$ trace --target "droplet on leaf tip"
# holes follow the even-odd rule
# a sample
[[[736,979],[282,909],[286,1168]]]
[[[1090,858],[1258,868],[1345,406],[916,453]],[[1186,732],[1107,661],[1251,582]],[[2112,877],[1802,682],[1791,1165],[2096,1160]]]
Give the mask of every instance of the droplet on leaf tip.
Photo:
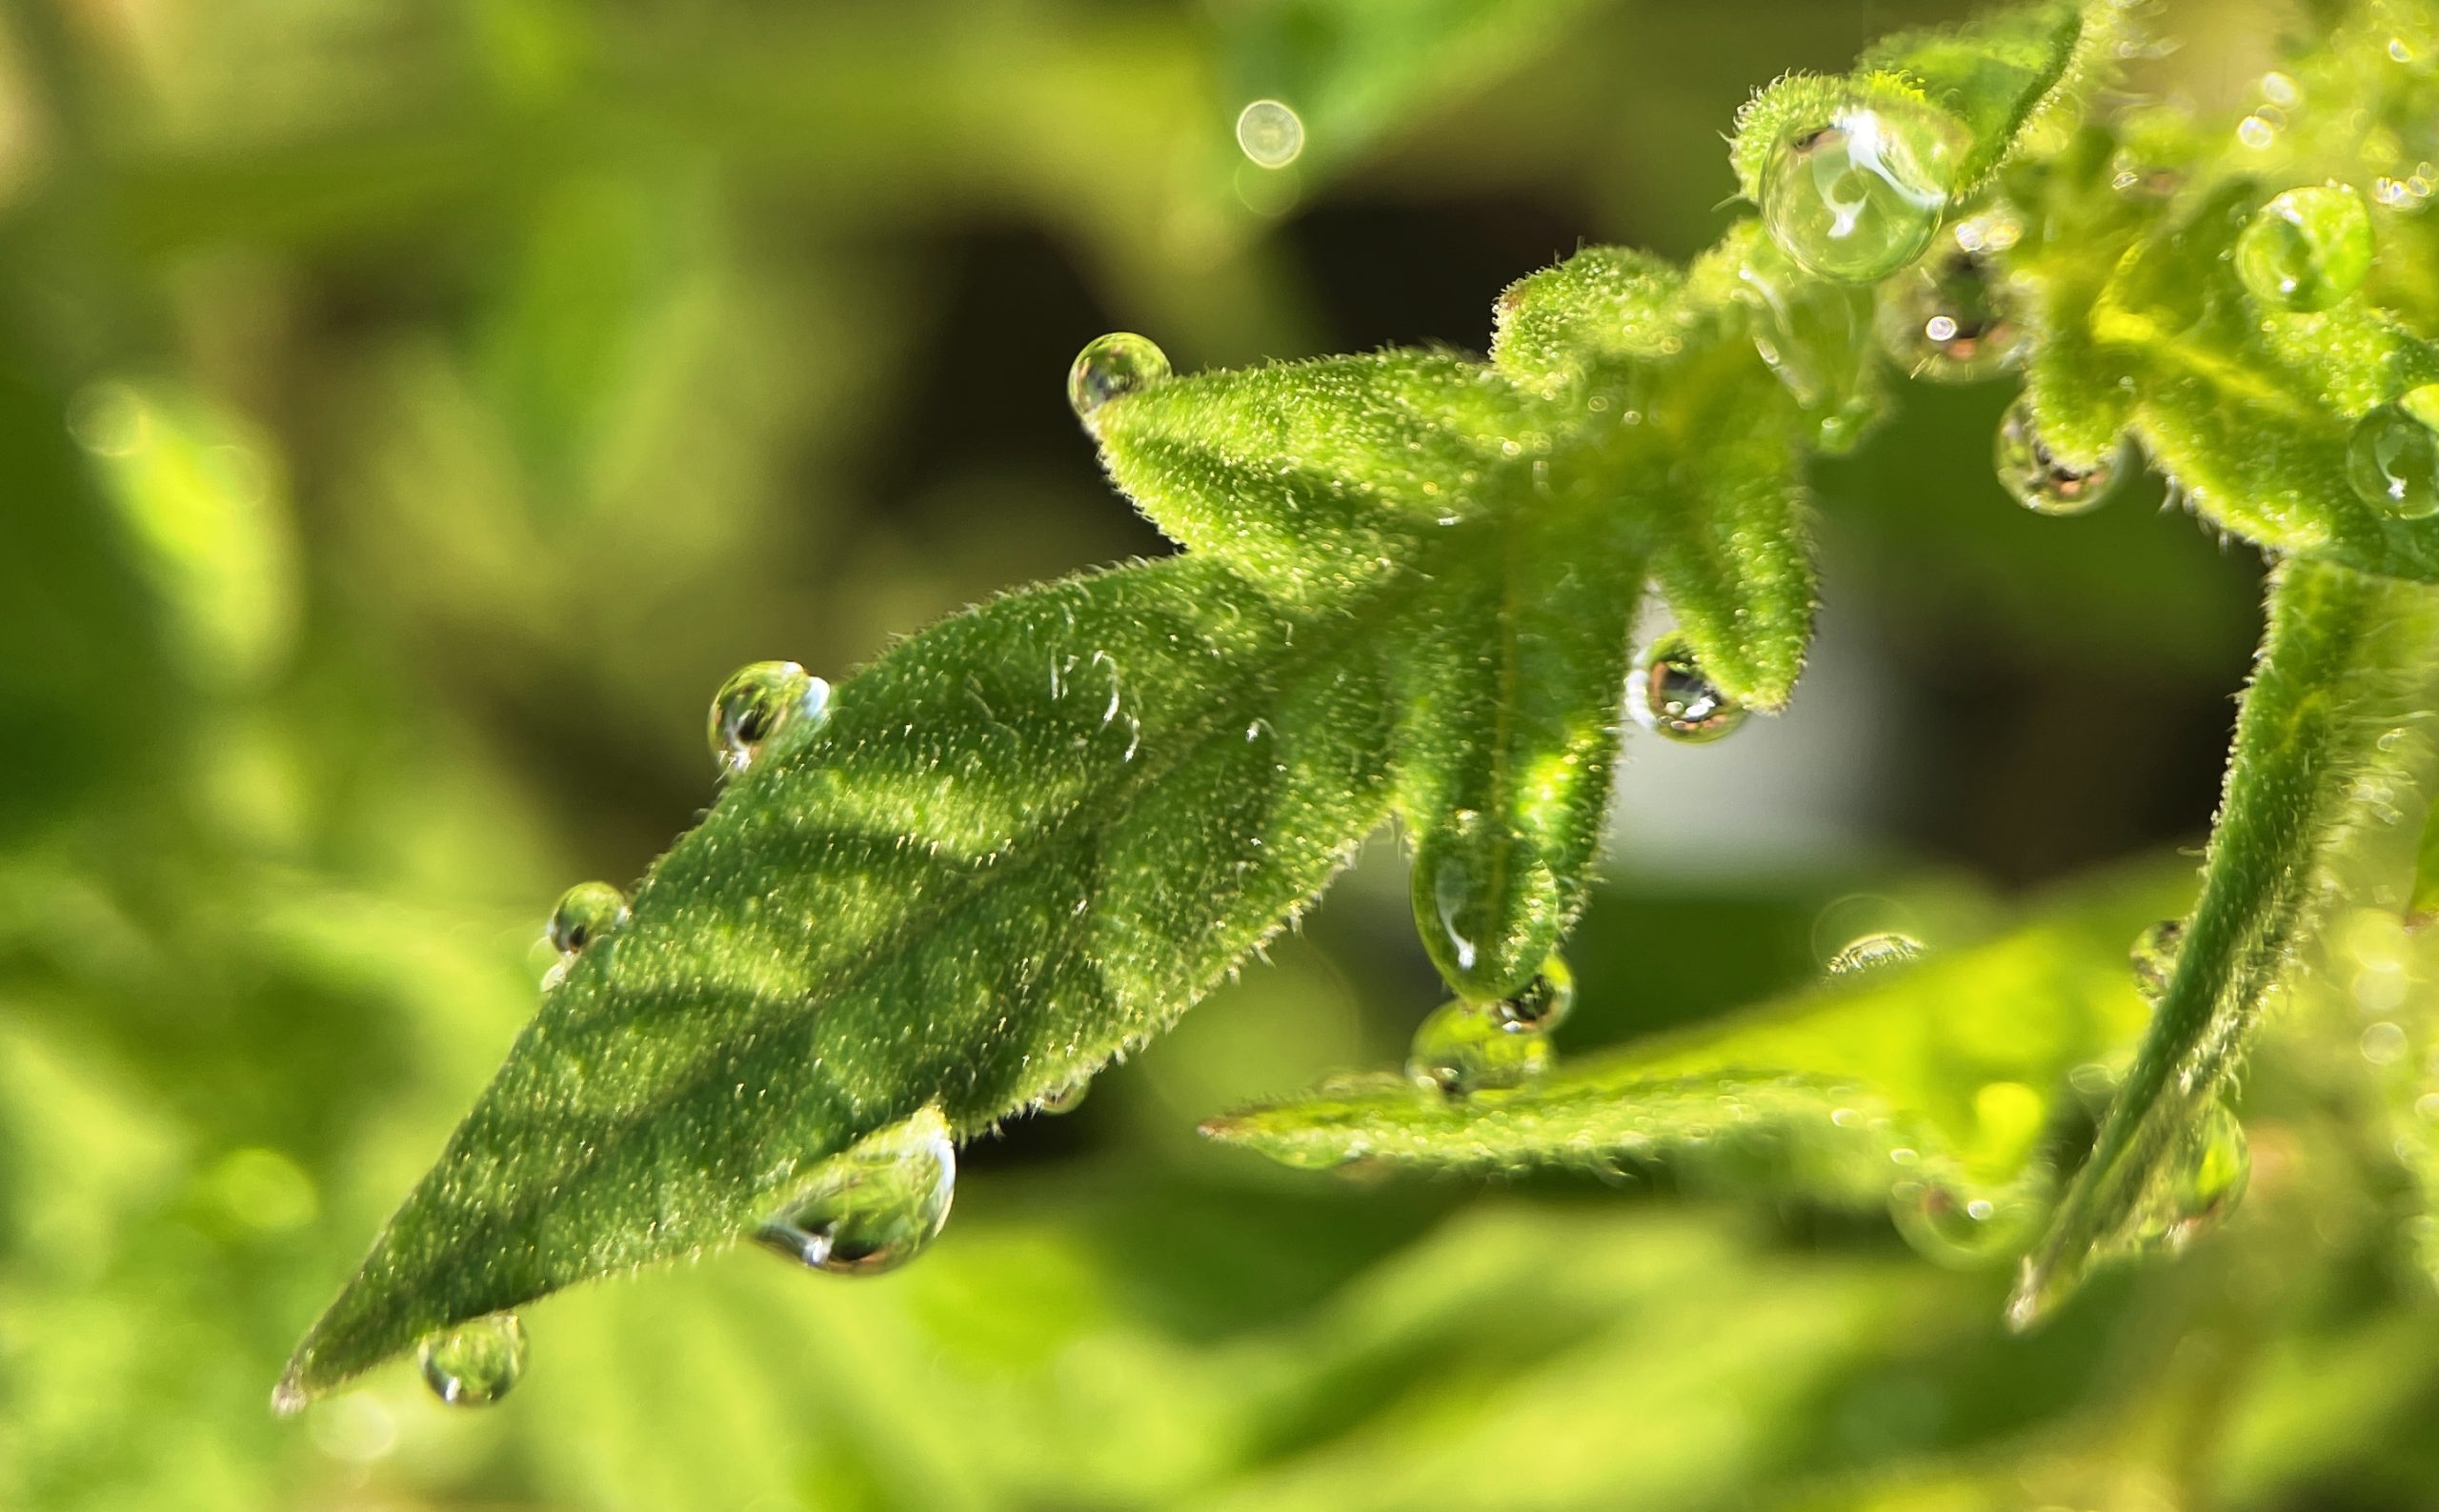
[[[1994,443],[1994,465],[2000,483],[2025,508],[2056,517],[2085,514],[2106,501],[2129,466],[2123,442],[2113,454],[2086,469],[2066,463],[2050,452],[2038,433],[2027,400],[2020,395],[2006,411]]]
[[[1113,333],[1095,339],[1084,347],[1072,364],[1068,380],[1068,396],[1076,415],[1089,424],[1097,413],[1112,401],[1170,377],[1172,369],[1163,351],[1148,338],[1132,333]]]
[[[1743,723],[1748,711],[1708,678],[1695,656],[1689,640],[1681,633],[1672,632],[1656,638],[1638,660],[1627,703],[1629,714],[1643,726],[1681,743],[1704,744],[1723,737]]]
[[[708,730],[709,747],[724,776],[735,776],[746,771],[768,742],[798,720],[819,721],[827,716],[831,687],[824,679],[811,675],[796,662],[776,660],[749,663],[723,683],[711,706]]]
[[[1796,134],[1781,144],[1764,169],[1760,188],[1762,219],[1772,236],[1789,255],[1820,276],[1851,282],[1874,282],[1918,259],[1928,249],[1945,213],[1962,128],[1934,109],[1892,103],[1846,109],[1825,123]]]
[[[574,885],[559,898],[546,926],[545,937],[550,946],[564,958],[574,957],[600,937],[625,924],[630,917],[629,899],[621,890],[607,882],[590,881]]]
[[[480,1317],[425,1340],[419,1350],[419,1367],[429,1387],[441,1401],[452,1406],[472,1407],[495,1403],[514,1386],[525,1369],[529,1351],[527,1336],[520,1319],[511,1312]]]

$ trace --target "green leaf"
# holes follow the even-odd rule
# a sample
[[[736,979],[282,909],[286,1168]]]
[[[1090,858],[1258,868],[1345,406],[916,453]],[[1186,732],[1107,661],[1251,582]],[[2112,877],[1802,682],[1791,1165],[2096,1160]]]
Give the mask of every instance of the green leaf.
[[[1655,1160],[1730,1190],[1792,1190],[1841,1204],[1876,1205],[1904,1184],[2006,1194],[2021,1207],[2046,1179],[2039,1153],[2044,1134],[2073,1112],[2068,1072],[2108,1061],[2136,1038],[2146,1014],[2126,966],[2127,944],[2146,923],[2177,907],[2188,884],[2154,870],[2061,899],[2017,930],[1981,944],[1851,972],[1782,1000],[1680,1033],[1567,1060],[1524,1085],[1452,1098],[1390,1076],[1365,1078],[1211,1121],[1204,1132],[1298,1166],[1324,1167],[1360,1159],[1477,1170]]]
[[[2262,1013],[2328,901],[2347,893],[2335,868],[2358,826],[2394,823],[2393,790],[2408,785],[2417,748],[2400,733],[2439,698],[2439,591],[2321,563],[2290,560],[2274,574],[2263,653],[2243,708],[2200,897],[2150,1030],[2086,1161],[2025,1270],[2009,1312],[2013,1321],[2028,1324],[2067,1296],[2091,1265],[2147,1241],[2159,1216],[2177,1207],[2176,1187],[2207,1154],[2196,1141],[2238,1069]]]
[[[641,883],[629,923],[584,948],[456,1134],[292,1360],[279,1400],[292,1406],[450,1324],[524,1303],[573,1281],[727,1243],[782,1206],[819,1160],[931,1104],[969,1135],[1076,1079],[1159,1029],[1317,891],[1386,806],[1387,698],[1364,617],[1296,616],[1218,563],[1185,559],[1088,576],[1009,596],[917,636],[848,683],[818,728],[787,728]]]

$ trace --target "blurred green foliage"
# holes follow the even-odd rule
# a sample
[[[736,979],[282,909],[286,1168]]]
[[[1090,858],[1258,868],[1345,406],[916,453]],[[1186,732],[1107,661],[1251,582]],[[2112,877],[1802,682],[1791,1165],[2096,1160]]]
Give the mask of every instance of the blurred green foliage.
[[[1726,6],[998,0],[590,9],[550,0],[33,1],[0,27],[0,1505],[35,1509],[348,1507],[2425,1507],[2439,1485],[2439,1315],[2407,1215],[2433,1176],[2427,1065],[2370,1030],[2426,1031],[2433,947],[2369,920],[2345,931],[2247,1094],[2254,1191],[2232,1223],[2173,1265],[2114,1276],[2029,1340],[2001,1334],[2005,1273],[1927,1265],[1880,1216],[1721,1200],[1657,1166],[1473,1185],[1301,1176],[1195,1139],[1197,1120],[1348,1063],[1389,1061],[1435,994],[1390,857],[1371,857],[1306,930],[1069,1114],[971,1149],[955,1219],[919,1265],[869,1282],[826,1281],[745,1253],[576,1291],[534,1313],[534,1371],[500,1408],[451,1414],[401,1368],[283,1424],[265,1406],[282,1355],[533,1011],[532,937],[567,881],[635,875],[711,794],[701,706],[733,665],[775,654],[841,670],[923,621],[1008,583],[1158,548],[1101,485],[1058,395],[1066,356],[1107,326],[1153,331],[1184,367],[1416,338],[1483,345],[1493,292],[1583,239],[1690,250],[1714,238],[1730,181],[1716,136],[1750,85],[1953,7],[1771,0]],[[2010,887],[2139,850],[2138,895],[2207,819],[2254,602],[2253,566],[2128,500],[2068,527],[2008,508],[1985,462],[2000,391],[1909,393],[1906,417],[1822,479],[1830,597],[1902,729],[1850,759],[1869,795],[1846,849],[1719,873],[1639,834],[1574,947],[1582,997],[1566,1048],[1631,1038],[1799,987],[1863,920],[1900,917],[1938,951],[2047,914]],[[2150,87],[2213,92],[2258,72],[2282,11],[2189,3],[2162,22],[2191,42]],[[1310,140],[1291,173],[1250,174],[1228,132],[1254,94],[1298,104]],[[2098,935],[2061,969],[2115,969]]]

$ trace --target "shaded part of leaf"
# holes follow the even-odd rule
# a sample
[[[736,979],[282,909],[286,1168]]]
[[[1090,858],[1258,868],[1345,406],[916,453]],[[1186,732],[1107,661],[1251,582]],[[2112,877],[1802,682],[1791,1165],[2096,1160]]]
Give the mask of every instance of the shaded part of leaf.
[[[1525,986],[1582,910],[1603,828],[1628,658],[1628,627],[1643,578],[1641,558],[1610,533],[1587,529],[1553,495],[1542,506],[1464,542],[1411,612],[1399,666],[1399,807],[1415,843],[1413,893],[1419,929],[1437,966],[1459,994],[1480,999],[1504,997]]]
[[[2377,312],[2351,305],[2319,314],[2263,313],[2233,273],[2227,252],[2263,193],[2248,180],[2222,185],[2185,217],[2129,252],[2090,314],[2094,338],[2137,377],[2134,433],[2201,514],[2273,550],[2323,557],[2373,573],[2439,582],[2439,521],[2393,519],[2358,497],[2347,478],[2346,456],[2353,421],[2367,409],[2413,386],[2439,380],[2439,350]]]
[[[1527,481],[1521,442],[1542,424],[1507,380],[1482,364],[1450,353],[1392,350],[1370,354],[1205,373],[1164,381],[1112,401],[1094,415],[1104,461],[1115,483],[1171,538],[1300,603],[1320,603],[1413,564],[1430,538],[1452,525],[1498,512]]]
[[[2329,869],[2359,829],[2385,823],[2386,791],[2413,785],[2425,742],[2391,739],[2389,733],[2428,718],[2439,690],[2439,590],[2323,563],[2288,560],[2273,575],[2264,647],[2242,710],[2199,902],[2187,923],[2170,979],[2147,1037],[2085,1165],[2024,1273],[2009,1316],[2020,1324],[2031,1322],[2070,1293],[2090,1267],[2126,1249],[2145,1214],[2158,1212],[2180,1154],[2236,1072],[2263,1011],[2336,888]]]
[[[1900,33],[1884,38],[1860,56],[1858,69],[1899,73],[1921,89],[1928,98],[1966,123],[1974,145],[1961,164],[1953,193],[1973,193],[2006,159],[2027,128],[2042,112],[2073,94],[2097,66],[2106,66],[2124,29],[2125,6],[2112,0],[2050,0],[2000,8],[1962,26]]]
[[[1078,1079],[1163,1027],[1315,893],[1385,811],[1388,698],[1368,620],[1351,612],[1298,618],[1218,563],[1183,558],[1081,577],[1007,596],[910,639],[841,689],[827,723],[788,728],[643,880],[625,926],[587,946],[351,1281],[296,1352],[278,1400],[292,1406],[455,1322],[528,1302],[565,1284],[730,1242],[781,1206],[820,1160],[932,1103],[965,1136]]]
[[[1746,353],[1727,347],[1681,363],[1646,421],[1666,457],[1644,483],[1650,507],[1653,574],[1709,679],[1732,696],[1756,707],[1776,710],[1790,696],[1809,645],[1817,598],[1817,575],[1796,446],[1801,412],[1793,394],[1776,386],[1753,393]]]
[[[2046,1144],[2078,1115],[2068,1073],[2117,1057],[2138,1038],[2147,1014],[2125,968],[2126,942],[2148,920],[2180,910],[2191,885],[2181,872],[2152,867],[2054,901],[2024,928],[1990,941],[1837,980],[1723,1020],[1607,1052],[1569,1058],[1524,1085],[1454,1099],[1386,1078],[1350,1082],[1214,1120],[1205,1132],[1300,1166],[1325,1167],[1368,1159],[1472,1170],[1652,1159],[1693,1163],[1732,1188],[1798,1192],[1841,1204],[1877,1205],[1899,1181],[1952,1179],[1978,1190],[2012,1190],[2027,1200],[2046,1181]]]

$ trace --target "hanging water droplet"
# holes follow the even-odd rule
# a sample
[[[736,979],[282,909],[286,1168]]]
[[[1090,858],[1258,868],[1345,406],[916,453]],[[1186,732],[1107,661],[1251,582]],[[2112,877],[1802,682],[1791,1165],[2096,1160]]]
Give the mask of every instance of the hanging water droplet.
[[[873,1134],[816,1168],[811,1181],[784,1213],[762,1225],[754,1236],[757,1241],[803,1264],[834,1274],[871,1275],[893,1270],[912,1260],[939,1233],[948,1217],[954,1197],[956,1154],[948,1124],[937,1107],[933,1106]]]
[[[2184,920],[2165,917],[2148,926],[2136,937],[2129,950],[2129,959],[2138,990],[2146,999],[2156,1005],[2165,996],[2172,977],[2185,928]]]
[[[1522,1084],[1545,1069],[1552,1058],[1547,1037],[1536,1030],[1503,1021],[1499,1002],[1474,1002],[1460,998],[1444,1002],[1422,1021],[1413,1037],[1406,1064],[1407,1076],[1415,1084],[1454,1096]]]
[[[545,937],[551,947],[563,957],[573,957],[594,940],[626,923],[630,917],[629,900],[621,890],[604,881],[588,881],[570,888],[559,899],[546,926]]]
[[[514,1313],[496,1313],[474,1320],[424,1340],[419,1351],[420,1369],[428,1385],[440,1401],[452,1406],[481,1406],[495,1402],[512,1389],[523,1373],[528,1358],[528,1339],[521,1321]]]
[[[1294,109],[1276,99],[1260,99],[1245,105],[1237,121],[1235,131],[1238,144],[1247,158],[1260,168],[1274,170],[1285,168],[1300,155],[1304,143],[1304,126]]]
[[[1844,454],[1859,441],[1881,408],[1878,367],[1871,352],[1872,301],[1869,290],[1826,281],[1809,274],[1766,239],[1760,239],[1739,270],[1738,300],[1751,312],[1751,338],[1758,355],[1816,421],[1818,444],[1825,454]]]
[[[1890,1190],[1890,1214],[1901,1234],[1916,1251],[1936,1263],[1956,1269],[1974,1269],[2019,1251],[2031,1236],[2027,1217],[2034,1211],[2032,1205],[2007,1191],[1980,1191],[1959,1182],[1934,1179],[1900,1180]]]
[[[2168,1175],[2157,1217],[2139,1226],[2137,1243],[2153,1244],[2173,1251],[2182,1249],[2221,1223],[2241,1201],[2249,1180],[2250,1165],[2248,1143],[2241,1121],[2224,1099],[2213,1098],[2186,1139],[2177,1163]]]
[[[1552,954],[1525,987],[1496,1003],[1493,1010],[1502,1026],[1513,1032],[1545,1033],[1562,1023],[1572,1010],[1577,991],[1571,969],[1560,955]]]
[[[1882,344],[1893,360],[1914,376],[1937,382],[1968,383],[1990,377],[2012,363],[2023,351],[2025,331],[2015,314],[2016,297],[2010,285],[1996,275],[1988,259],[1960,251],[1932,259],[1889,280],[1879,292],[1875,325]]]
[[[1925,954],[1925,947],[1911,936],[1897,931],[1882,931],[1859,937],[1836,953],[1825,965],[1825,973],[1832,978],[1843,978],[1917,958]]]
[[[1069,403],[1078,416],[1089,424],[1096,413],[1111,401],[1169,377],[1172,370],[1163,351],[1147,337],[1129,333],[1114,333],[1098,337],[1083,348],[1071,366],[1068,381]]]
[[[2020,504],[2040,514],[2062,517],[2086,513],[2104,503],[2128,467],[2123,442],[2115,454],[2087,468],[2067,464],[2052,454],[2038,434],[2027,400],[2020,395],[2006,411],[1995,441],[1994,463],[2000,482]]]
[[[1482,1002],[1502,998],[1525,989],[1553,950],[1562,911],[1557,877],[1525,837],[1477,810],[1458,810],[1417,838],[1411,878],[1411,901],[1421,937],[1444,979],[1461,995]]]
[[[1764,171],[1759,190],[1764,225],[1788,254],[1819,275],[1849,282],[1875,282],[1920,257],[1928,248],[1945,211],[1960,131],[1955,122],[1927,107],[1909,110],[1894,103],[1844,111],[1825,124],[1783,142]]]
[[[1628,710],[1638,723],[1667,737],[1688,744],[1707,743],[1725,736],[1743,723],[1748,711],[1704,675],[1686,636],[1673,631],[1655,639],[1638,660],[1627,701]]]
[[[1085,1101],[1091,1088],[1092,1079],[1088,1074],[1045,1092],[1036,1099],[1034,1106],[1038,1113],[1052,1116],[1062,1115],[1072,1112]]]
[[[2421,519],[2439,512],[2439,385],[2427,385],[2413,390],[2397,402],[2375,407],[2358,421],[2349,438],[2346,463],[2348,481],[2359,495],[2386,514],[2402,519]]]
[[[2331,309],[2358,291],[2368,278],[2374,252],[2373,230],[2368,206],[2354,190],[2340,185],[2300,187],[2278,194],[2256,212],[2237,237],[2233,253],[2238,275],[2254,298],[2272,308],[2296,312],[2318,312]]]
[[[746,665],[723,683],[711,706],[708,734],[710,748],[725,777],[744,773],[765,744],[785,728],[799,719],[817,720],[826,715],[831,689],[825,680],[809,675],[794,661],[763,661]]]

